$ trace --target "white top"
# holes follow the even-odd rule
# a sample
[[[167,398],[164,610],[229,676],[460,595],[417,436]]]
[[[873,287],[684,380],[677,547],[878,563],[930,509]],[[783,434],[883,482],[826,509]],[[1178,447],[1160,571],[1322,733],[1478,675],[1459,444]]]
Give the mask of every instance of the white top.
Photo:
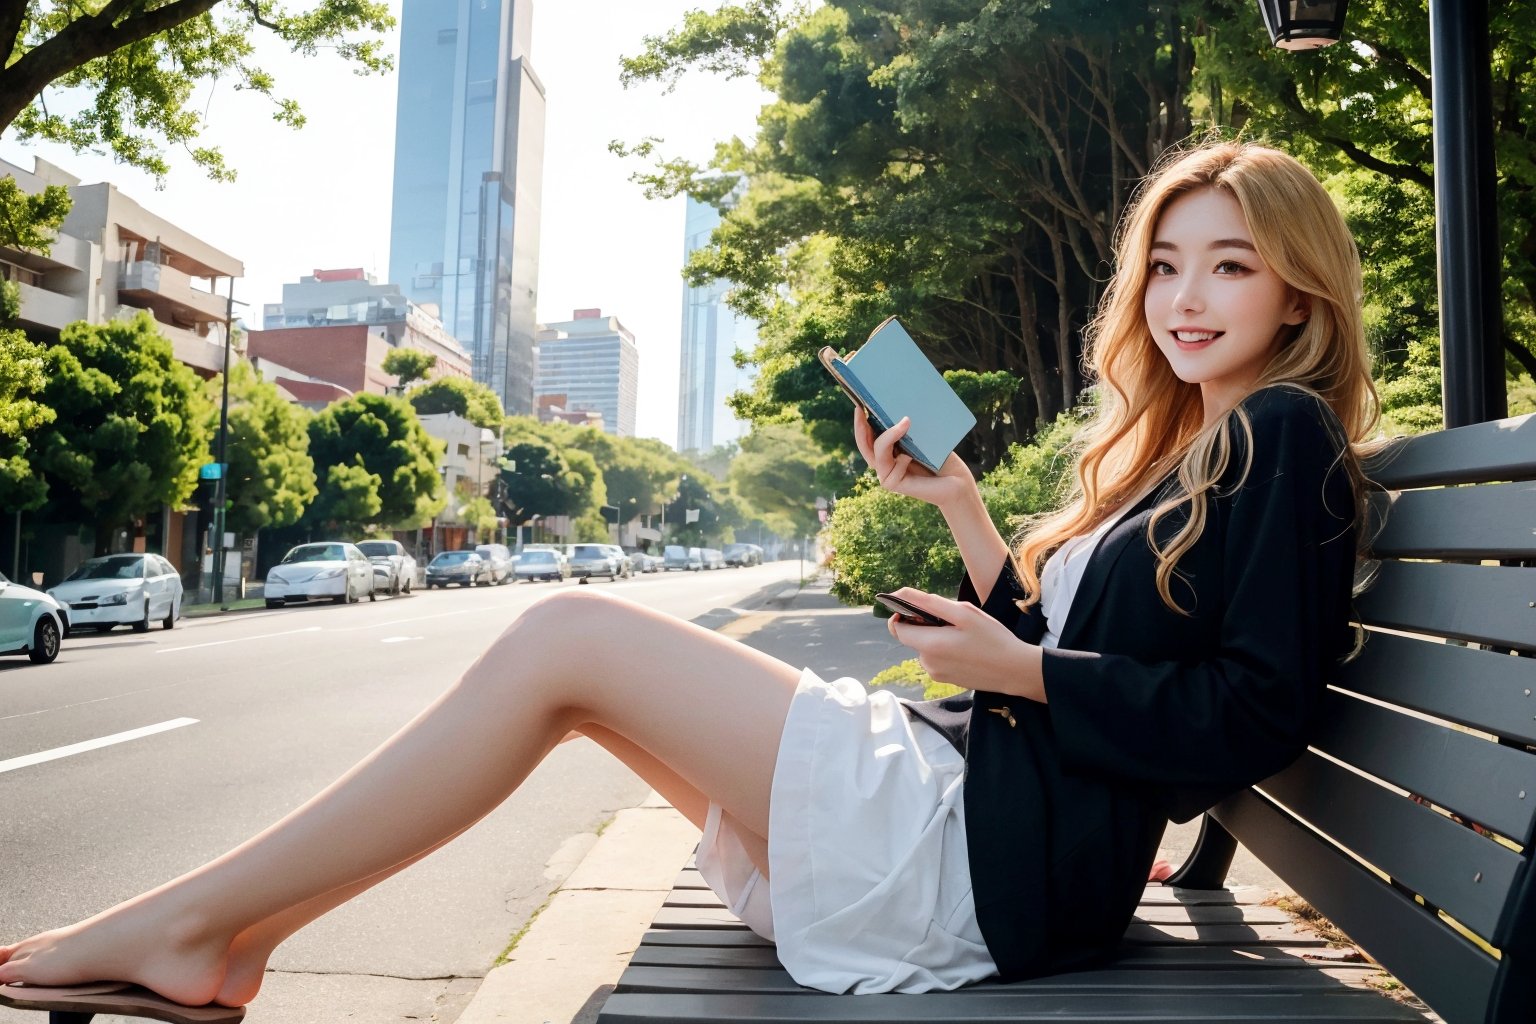
[[[1102,538],[1149,492],[1148,488],[1126,501],[1089,534],[1068,538],[1048,559],[1041,572],[1041,609],[1047,620],[1047,629],[1039,643],[1040,647],[1057,648],[1078,588],[1088,565]]]

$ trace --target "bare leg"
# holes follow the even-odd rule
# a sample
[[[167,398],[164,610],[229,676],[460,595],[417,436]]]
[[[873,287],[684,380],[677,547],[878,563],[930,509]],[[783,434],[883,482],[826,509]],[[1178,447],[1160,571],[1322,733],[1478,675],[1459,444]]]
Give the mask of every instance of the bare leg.
[[[242,846],[173,881],[73,927],[44,934],[0,950],[0,980],[55,984],[107,979],[139,982],[183,1003],[206,1003],[220,992],[234,941],[248,928],[348,886],[383,875],[452,836],[493,809],[571,728],[587,723],[609,730],[647,752],[753,832],[766,837],[772,773],[779,736],[799,670],[703,629],[594,591],[567,591],[542,601],[513,623],[451,690],[332,786]],[[637,659],[632,652],[649,649],[656,656]]]
[[[283,941],[319,917],[452,841],[462,830],[425,851],[378,874],[337,889],[274,915],[240,933],[231,945],[225,979],[213,1002],[236,1007],[250,1002],[258,994],[270,956]],[[633,770],[698,827],[702,829],[708,807],[708,798],[647,752],[610,730],[589,723],[566,735],[565,740],[585,736],[593,739]],[[743,837],[755,862],[761,849],[761,866],[766,873],[766,840],[749,833]]]

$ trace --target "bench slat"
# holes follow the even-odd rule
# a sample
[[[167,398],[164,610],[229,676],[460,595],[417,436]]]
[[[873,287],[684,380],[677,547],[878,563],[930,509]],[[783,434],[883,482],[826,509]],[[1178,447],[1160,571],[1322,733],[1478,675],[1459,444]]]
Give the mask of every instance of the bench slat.
[[[1484,1021],[1497,967],[1495,959],[1481,951],[1419,905],[1339,853],[1335,848],[1252,790],[1247,790],[1217,805],[1212,813],[1237,839],[1451,1024],[1473,1024]]]
[[[1150,946],[1125,946],[1116,957],[1112,967],[1148,970],[1276,970],[1309,971],[1318,969],[1317,963],[1306,959],[1305,954],[1319,952],[1318,947],[1274,946],[1216,946],[1185,944]],[[684,966],[706,967],[714,966],[744,969],[781,969],[781,964],[772,945],[676,945],[669,942],[683,933],[673,931],[649,932],[631,958],[630,965],[655,967]]]
[[[1335,758],[1447,808],[1523,845],[1529,844],[1536,807],[1536,756],[1334,691],[1329,691],[1312,745]]]
[[[1228,994],[1335,991],[1340,984],[1365,985],[1367,978],[1384,974],[1378,966],[1364,965],[1344,968],[1322,967],[1280,973],[1267,969],[1207,971],[1190,969],[1144,970],[1117,968],[1064,974],[1032,979],[1026,983],[1030,992],[1085,995],[1172,989],[1187,992],[1220,992]],[[702,965],[672,966],[632,966],[617,985],[618,992],[697,992],[701,991],[806,994],[812,991],[798,985],[785,971]],[[1020,986],[985,982],[955,990],[949,998],[970,999],[989,992],[1017,992]]]
[[[1383,487],[1397,489],[1447,484],[1536,479],[1536,413],[1408,437],[1399,445],[1370,461],[1365,468],[1368,475]]]
[[[1423,896],[1479,935],[1492,939],[1523,859],[1520,855],[1433,811],[1310,752],[1285,771],[1261,784],[1260,788],[1286,808],[1403,885]]]
[[[1355,609],[1364,624],[1529,651],[1536,651],[1536,609],[1531,608],[1534,573],[1530,568],[1384,560],[1373,586],[1355,599]]]
[[[1536,658],[1516,657],[1481,649],[1373,631],[1356,660],[1339,668],[1334,682],[1341,688],[1507,738],[1536,745]]]
[[[1370,545],[1375,557],[1523,560],[1536,558],[1536,535],[1530,527],[1536,520],[1536,483],[1522,482],[1399,492],[1390,499],[1378,491],[1371,497],[1378,516],[1383,508],[1389,508],[1383,528]]]
[[[771,995],[756,994],[616,993],[608,998],[600,1018],[601,1024],[655,1024],[662,1021],[718,1022],[749,1021],[759,1024],[787,1024],[791,1022],[913,1024],[1013,1021],[1130,1020],[1151,1024],[1201,1020],[1215,1024],[1262,1021],[1423,1021],[1413,1010],[1376,994],[1339,985],[1337,992],[1222,994],[1151,991],[1126,995],[1100,994],[1071,996],[1052,992],[1031,993],[1026,984],[980,992],[961,1000],[951,994],[840,996],[821,994]]]

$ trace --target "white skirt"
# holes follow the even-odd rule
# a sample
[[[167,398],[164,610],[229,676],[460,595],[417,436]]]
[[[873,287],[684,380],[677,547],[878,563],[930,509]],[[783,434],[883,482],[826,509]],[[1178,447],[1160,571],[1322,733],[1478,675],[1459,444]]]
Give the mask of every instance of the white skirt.
[[[968,867],[963,804],[964,759],[940,733],[907,715],[891,692],[869,691],[851,677],[825,682],[807,668],[800,679],[786,719],[772,783],[769,831],[769,882],[752,864],[732,822],[712,803],[696,861],[702,876],[727,906],[756,933],[776,942],[779,959],[798,984],[832,993],[911,993],[953,989],[997,974],[977,924]]]

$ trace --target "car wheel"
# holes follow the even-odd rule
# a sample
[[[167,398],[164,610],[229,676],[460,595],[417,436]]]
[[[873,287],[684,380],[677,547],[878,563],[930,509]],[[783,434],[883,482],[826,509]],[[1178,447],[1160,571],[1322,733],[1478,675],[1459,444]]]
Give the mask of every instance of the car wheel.
[[[170,630],[174,628],[179,609],[178,608],[176,602],[173,601],[171,605],[166,618],[162,622],[162,628],[166,630]]]
[[[406,594],[410,594],[412,587],[412,580],[408,578],[402,581],[401,589],[401,593]]]
[[[349,581],[342,595],[338,595],[332,598],[334,604],[344,604],[349,603],[352,599]]]
[[[38,623],[34,632],[33,643],[28,653],[32,663],[45,664],[53,662],[58,655],[61,644],[60,630],[56,621],[50,616],[45,615]]]
[[[146,596],[142,618],[131,625],[134,632],[139,633],[149,632],[150,626],[150,610],[148,598]]]
[[[371,603],[377,601],[377,590],[376,585],[371,587],[368,592],[368,598]]]
[[[282,599],[270,599],[265,601],[265,606],[270,609],[283,607],[285,603]]]
[[[113,624],[98,624],[92,626],[93,631],[97,633],[102,634],[109,632],[114,628]]]

